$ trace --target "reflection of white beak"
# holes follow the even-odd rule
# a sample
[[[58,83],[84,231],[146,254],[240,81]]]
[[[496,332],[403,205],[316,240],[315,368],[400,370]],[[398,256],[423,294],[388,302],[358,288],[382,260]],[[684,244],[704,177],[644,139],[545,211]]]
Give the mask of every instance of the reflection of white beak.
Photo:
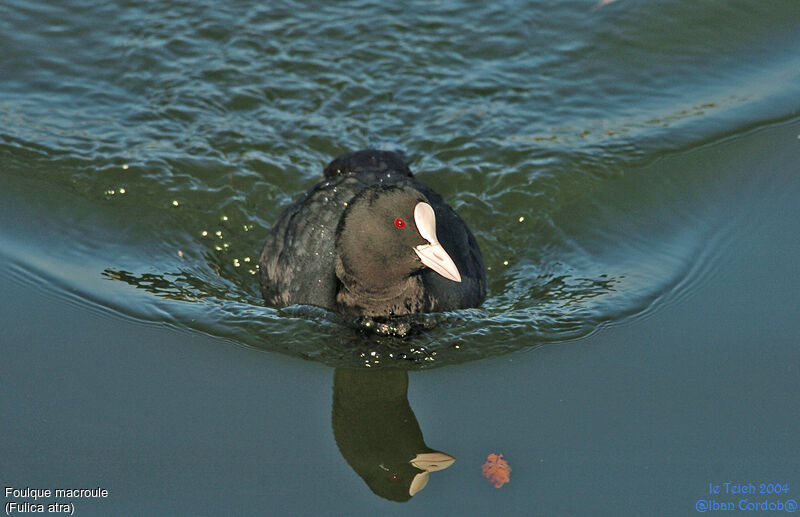
[[[411,460],[412,465],[424,471],[415,475],[409,488],[409,493],[412,497],[426,486],[431,472],[445,469],[454,463],[455,459],[451,456],[441,452],[433,452],[429,453],[421,453]]]
[[[413,496],[427,485],[430,476],[429,472],[422,472],[415,475],[409,487],[409,495]]]
[[[417,454],[417,456],[411,460],[412,465],[422,470],[430,472],[435,471],[442,470],[454,464],[455,458],[445,453],[436,451],[434,452]]]
[[[414,212],[415,223],[420,234],[428,243],[414,247],[414,250],[424,265],[430,268],[442,276],[450,280],[457,282],[461,282],[461,277],[456,265],[438,241],[436,234],[436,229],[435,214],[432,208],[428,203],[421,202],[416,205]]]

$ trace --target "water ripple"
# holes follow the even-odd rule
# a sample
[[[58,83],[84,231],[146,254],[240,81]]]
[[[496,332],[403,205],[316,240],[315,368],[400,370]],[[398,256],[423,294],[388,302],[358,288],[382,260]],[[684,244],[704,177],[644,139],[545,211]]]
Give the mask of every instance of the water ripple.
[[[98,310],[225,338],[236,344],[284,352],[336,365],[395,363],[414,368],[444,365],[583,336],[604,325],[642,316],[697,286],[733,239],[728,210],[744,191],[764,187],[719,153],[738,154],[731,142],[748,143],[760,129],[795,119],[800,109],[798,3],[784,0],[767,7],[740,0],[700,7],[690,2],[614,4],[592,11],[592,3],[531,3],[513,8],[503,3],[418,2],[402,7],[357,1],[308,9],[303,2],[281,1],[258,6],[237,2],[127,2],[99,7],[76,0],[48,7],[10,0],[0,23],[0,49],[7,57],[0,100],[0,177],[36,206],[27,216],[46,228],[70,227],[70,231],[33,231],[23,237],[4,236],[7,242],[28,241],[20,252],[8,252],[20,271]],[[489,268],[489,296],[483,308],[429,317],[439,325],[413,340],[369,339],[355,334],[332,315],[310,308],[269,309],[261,306],[255,265],[267,229],[285,206],[316,182],[325,163],[338,154],[370,145],[403,148],[419,178],[441,192],[473,228]]]

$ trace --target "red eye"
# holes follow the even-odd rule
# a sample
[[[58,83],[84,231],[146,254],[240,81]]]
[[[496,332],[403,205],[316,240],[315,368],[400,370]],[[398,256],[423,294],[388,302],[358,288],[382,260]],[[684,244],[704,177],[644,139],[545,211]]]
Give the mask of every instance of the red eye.
[[[404,228],[406,223],[404,223],[406,222],[402,219],[399,218],[394,221],[394,224],[396,227],[401,229]]]
[[[390,480],[393,481],[398,481],[400,478],[399,474],[395,473],[392,473],[389,477]]]

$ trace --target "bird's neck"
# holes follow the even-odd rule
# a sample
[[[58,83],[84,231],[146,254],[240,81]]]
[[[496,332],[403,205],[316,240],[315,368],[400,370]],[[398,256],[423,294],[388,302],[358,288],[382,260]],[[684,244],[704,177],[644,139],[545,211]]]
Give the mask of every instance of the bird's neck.
[[[423,291],[420,275],[413,275],[400,279],[390,279],[385,284],[375,285],[373,281],[370,286],[366,286],[360,282],[357,276],[337,271],[340,283],[336,300],[342,312],[358,316],[381,317],[389,317],[422,312],[426,310],[426,298],[420,295]]]

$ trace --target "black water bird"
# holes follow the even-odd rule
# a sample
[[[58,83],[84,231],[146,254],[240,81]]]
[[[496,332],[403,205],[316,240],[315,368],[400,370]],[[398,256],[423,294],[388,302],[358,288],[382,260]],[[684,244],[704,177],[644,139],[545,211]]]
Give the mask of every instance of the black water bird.
[[[486,294],[485,268],[479,247],[471,231],[440,195],[414,178],[402,154],[388,151],[363,150],[337,157],[324,170],[324,178],[282,213],[268,235],[259,262],[263,297],[268,305],[281,307],[298,304],[319,306],[369,324],[418,313],[439,312],[479,306]]]

